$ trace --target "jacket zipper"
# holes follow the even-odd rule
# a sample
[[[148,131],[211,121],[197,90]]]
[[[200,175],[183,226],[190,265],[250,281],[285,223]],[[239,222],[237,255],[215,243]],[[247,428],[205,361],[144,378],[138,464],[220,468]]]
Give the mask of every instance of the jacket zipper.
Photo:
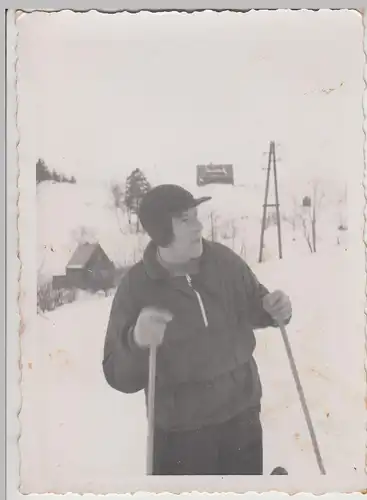
[[[208,320],[204,305],[201,297],[198,291],[194,289],[194,288],[192,285],[192,281],[190,276],[186,274],[186,277],[188,284],[192,290],[193,290],[197,297],[203,320],[206,328],[207,326],[208,328]]]

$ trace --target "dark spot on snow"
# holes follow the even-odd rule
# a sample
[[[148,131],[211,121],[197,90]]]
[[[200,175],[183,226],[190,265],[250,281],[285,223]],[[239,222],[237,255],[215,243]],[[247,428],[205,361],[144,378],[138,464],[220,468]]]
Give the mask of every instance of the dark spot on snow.
[[[32,370],[33,366],[32,362],[28,362],[28,367],[31,371]]]
[[[328,411],[326,414],[327,419],[328,417],[329,419],[330,414]]]

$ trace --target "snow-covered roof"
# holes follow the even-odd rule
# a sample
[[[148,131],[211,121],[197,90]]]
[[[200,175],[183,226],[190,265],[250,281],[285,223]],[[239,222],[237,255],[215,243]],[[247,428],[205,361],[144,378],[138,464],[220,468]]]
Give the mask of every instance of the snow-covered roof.
[[[83,268],[87,263],[99,245],[98,243],[93,244],[85,243],[78,246],[69,262],[68,261],[67,268]]]

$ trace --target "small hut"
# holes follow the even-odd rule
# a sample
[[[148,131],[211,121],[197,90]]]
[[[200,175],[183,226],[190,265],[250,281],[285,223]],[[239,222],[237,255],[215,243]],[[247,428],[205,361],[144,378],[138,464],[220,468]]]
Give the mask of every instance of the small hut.
[[[54,276],[53,283],[54,288],[76,288],[93,291],[106,290],[114,286],[115,267],[113,263],[109,258],[102,248],[99,243],[89,244],[91,243],[85,243],[79,245],[72,256],[66,267],[66,276]]]
[[[311,207],[311,198],[309,196],[305,196],[302,201],[302,206],[306,208]]]

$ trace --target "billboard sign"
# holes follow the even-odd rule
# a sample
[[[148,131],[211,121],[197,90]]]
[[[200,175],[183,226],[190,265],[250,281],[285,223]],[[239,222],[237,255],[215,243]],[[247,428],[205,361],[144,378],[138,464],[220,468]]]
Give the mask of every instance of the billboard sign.
[[[234,185],[234,178],[233,165],[229,164],[221,165],[208,164],[210,165],[197,165],[197,186],[204,186],[210,184],[229,184]]]

